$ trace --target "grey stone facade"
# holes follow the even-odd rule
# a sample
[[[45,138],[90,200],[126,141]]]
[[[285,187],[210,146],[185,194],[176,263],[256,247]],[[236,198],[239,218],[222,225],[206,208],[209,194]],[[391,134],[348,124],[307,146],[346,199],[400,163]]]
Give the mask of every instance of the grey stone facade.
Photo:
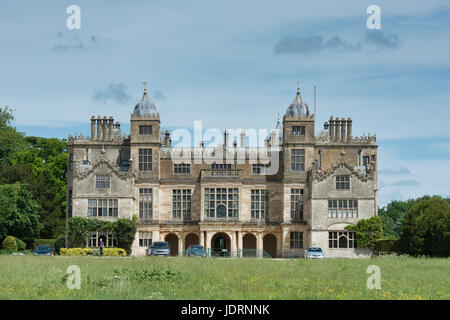
[[[130,117],[130,135],[125,135],[111,117],[91,117],[91,137],[69,136],[67,219],[74,216],[113,220],[138,216],[138,230],[132,249],[133,255],[142,256],[151,241],[169,241],[173,254],[178,254],[192,244],[200,244],[212,252],[225,249],[224,253],[235,256],[252,254],[276,257],[303,256],[304,249],[310,246],[320,246],[328,257],[351,257],[368,256],[372,252],[357,248],[351,234],[343,227],[377,214],[377,146],[375,136],[352,137],[352,119],[331,118],[317,136],[314,131],[315,118],[302,98],[298,89],[296,97],[283,118],[266,141],[268,154],[255,156],[258,150],[244,146],[245,133],[240,134],[241,143],[232,146],[226,133],[224,145],[213,148],[201,146],[184,150],[190,170],[182,169],[176,170],[169,132],[160,133],[160,116],[145,89],[143,98],[139,101]],[[266,175],[258,173],[254,165],[265,161],[279,162],[277,170]],[[96,246],[101,236],[108,245],[114,245],[113,235],[94,233],[86,242],[88,246]],[[216,166],[205,160],[214,155],[218,164],[217,153],[230,160],[226,166]],[[202,161],[194,160],[196,155],[201,155]],[[236,162],[238,155],[246,161]],[[259,207],[269,207],[265,211]]]

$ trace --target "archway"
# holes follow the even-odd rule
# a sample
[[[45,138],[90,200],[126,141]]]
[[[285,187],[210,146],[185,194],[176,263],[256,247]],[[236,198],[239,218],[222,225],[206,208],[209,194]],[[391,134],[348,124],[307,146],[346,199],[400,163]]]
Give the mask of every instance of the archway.
[[[199,245],[199,239],[197,235],[193,233],[189,233],[185,238],[185,250],[186,250],[192,245]]]
[[[230,238],[226,233],[220,232],[214,235],[211,240],[211,255],[216,256],[229,256],[230,254],[230,249],[231,243]]]
[[[104,241],[103,242],[104,247],[108,246],[107,245],[107,239],[105,235],[99,235],[98,240],[98,246],[100,246],[100,240]]]
[[[268,234],[264,236],[263,241],[263,250],[267,252],[273,258],[275,258],[277,254],[276,249],[277,251],[277,241],[275,235],[272,234]]]
[[[165,241],[167,241],[170,247],[170,255],[173,256],[177,256],[179,252],[178,243],[178,237],[176,234],[170,233],[172,234],[168,234],[165,238]]]
[[[348,245],[347,237],[345,235],[341,235],[339,238],[339,248],[346,248],[348,247],[347,243]]]
[[[256,257],[257,255],[257,246],[256,242],[257,242],[256,238],[253,234],[249,233],[248,233],[244,235],[243,240],[243,254],[241,254],[245,257]]]

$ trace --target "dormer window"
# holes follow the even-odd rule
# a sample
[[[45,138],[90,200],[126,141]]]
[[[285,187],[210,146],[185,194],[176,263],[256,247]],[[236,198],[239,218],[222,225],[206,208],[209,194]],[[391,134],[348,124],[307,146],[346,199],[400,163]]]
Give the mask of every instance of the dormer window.
[[[336,176],[336,189],[339,190],[349,190],[350,188],[350,176]]]
[[[144,134],[152,134],[152,126],[150,125],[139,125],[139,134],[143,135]]]
[[[305,135],[305,127],[303,126],[293,126],[292,129],[292,135]]]
[[[110,187],[110,176],[108,175],[97,175],[96,178],[96,188],[99,189],[109,189]]]

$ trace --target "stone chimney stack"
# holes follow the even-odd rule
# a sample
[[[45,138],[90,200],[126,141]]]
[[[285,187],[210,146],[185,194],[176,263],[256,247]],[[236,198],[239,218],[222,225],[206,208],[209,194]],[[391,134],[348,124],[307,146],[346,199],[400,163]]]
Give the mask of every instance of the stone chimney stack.
[[[107,122],[108,120],[106,116],[105,115],[102,121],[102,128],[103,132],[102,141],[107,141],[108,137],[107,134]]]
[[[335,122],[335,140],[333,141],[340,142],[340,121],[339,117],[336,117]]]
[[[346,141],[346,119],[343,117],[341,120],[341,142],[345,143]]]
[[[113,140],[113,131],[114,127],[113,125],[114,121],[112,116],[109,117],[108,129],[109,131],[108,140],[111,141]]]
[[[228,144],[229,134],[227,130],[225,130],[224,135],[224,148],[228,148]]]
[[[165,131],[165,135],[164,144],[168,147],[172,146],[171,145],[171,143],[170,134],[168,130]]]
[[[266,148],[269,147],[269,139],[267,136],[265,139],[265,146]]]
[[[352,140],[352,121],[350,117],[348,117],[347,122],[347,142],[351,142]]]
[[[243,129],[240,134],[240,142],[241,148],[245,148],[245,133]]]
[[[115,128],[120,130],[120,123],[118,120],[115,124]]]
[[[98,141],[102,140],[102,136],[101,123],[102,120],[101,119],[99,114],[96,121],[97,121],[97,135],[96,140]]]
[[[328,130],[329,126],[328,122],[325,122],[324,125],[324,130]]]
[[[331,116],[329,120],[329,131],[330,141],[334,141],[334,123],[333,116]]]
[[[96,139],[95,134],[96,136],[95,132],[96,128],[95,127],[95,116],[92,116],[91,119],[91,140],[93,141]]]

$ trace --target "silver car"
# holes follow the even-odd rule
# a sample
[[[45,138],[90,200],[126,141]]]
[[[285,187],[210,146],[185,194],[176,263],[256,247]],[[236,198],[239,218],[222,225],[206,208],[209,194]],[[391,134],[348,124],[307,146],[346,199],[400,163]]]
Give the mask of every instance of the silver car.
[[[309,247],[305,252],[305,258],[312,259],[324,259],[325,257],[323,250],[319,247]]]
[[[167,241],[161,241],[159,242],[154,242],[147,250],[147,255],[160,256],[170,256],[170,247]]]

